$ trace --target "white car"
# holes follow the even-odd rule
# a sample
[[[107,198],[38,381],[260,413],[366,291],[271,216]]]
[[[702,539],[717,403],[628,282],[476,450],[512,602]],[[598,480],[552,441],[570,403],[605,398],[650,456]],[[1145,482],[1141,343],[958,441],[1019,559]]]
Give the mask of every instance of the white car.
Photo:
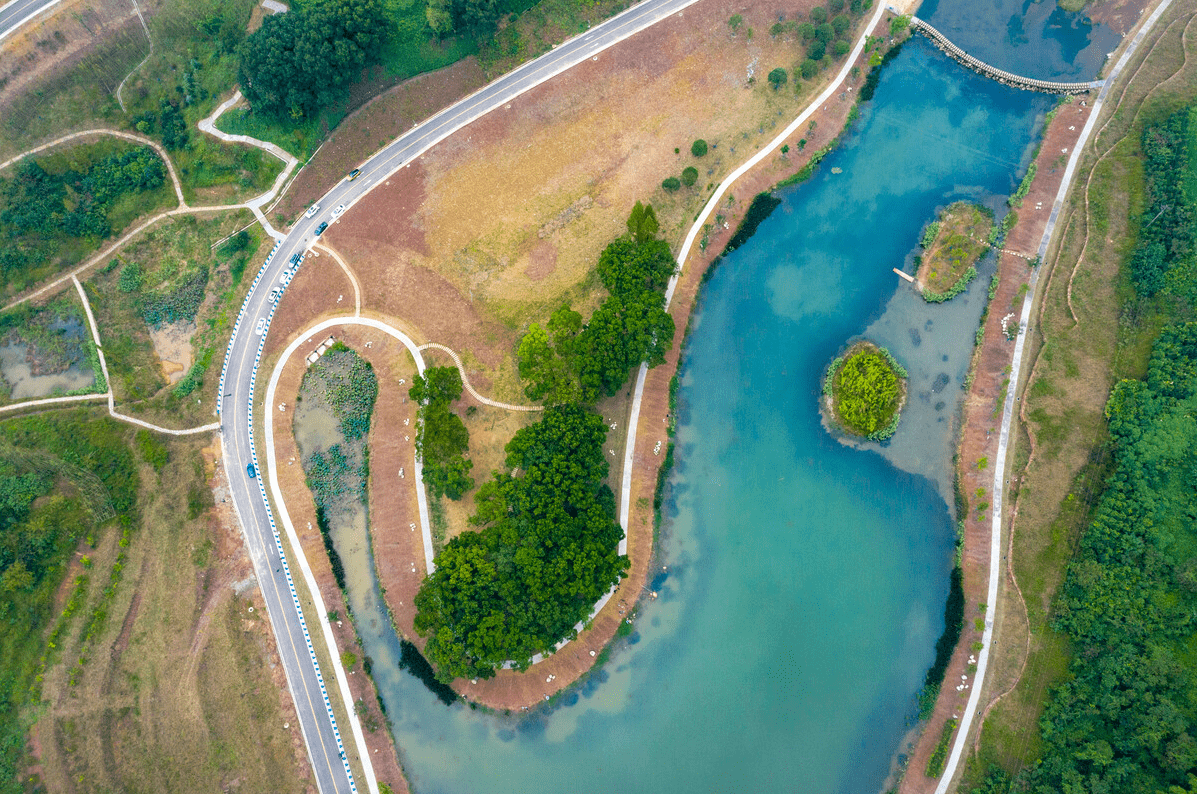
[[[305,217],[310,219],[316,215],[320,208],[320,204],[313,204],[305,213]]]
[[[274,289],[269,293],[268,300],[272,303],[277,303],[282,293],[282,289]]]
[[[262,335],[266,327],[267,319],[264,317],[258,319],[255,330],[256,335]]]
[[[285,269],[280,273],[279,282],[284,284],[292,273],[290,269]]]
[[[331,216],[334,219],[338,217],[344,212],[346,208],[344,204],[340,204],[332,211]]]

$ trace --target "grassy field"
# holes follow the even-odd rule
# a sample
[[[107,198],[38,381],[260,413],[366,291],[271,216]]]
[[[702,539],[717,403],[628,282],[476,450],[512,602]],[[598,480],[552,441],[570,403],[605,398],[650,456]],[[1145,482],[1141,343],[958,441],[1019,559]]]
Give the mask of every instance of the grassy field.
[[[136,519],[127,522],[125,531],[112,531],[87,551],[89,579],[80,618],[62,636],[46,672],[35,733],[41,783],[53,791],[301,791],[305,784],[280,700],[279,682],[272,678],[269,631],[252,588],[239,597],[233,585],[250,571],[236,534],[220,530],[208,513],[213,503],[208,481],[216,448],[204,451],[200,440],[172,440],[120,427],[127,444],[135,450],[140,489],[136,491]]]
[[[208,423],[212,418],[223,351],[247,285],[272,245],[257,225],[249,228],[241,241],[235,238],[213,249],[212,245],[253,220],[247,210],[210,216],[186,216],[167,220],[116,255],[86,285],[100,330],[117,403],[125,412],[175,428]],[[155,352],[155,335],[160,349]]]
[[[84,598],[89,591],[87,561],[74,555],[78,545],[117,547],[118,525],[129,522],[137,476],[127,445],[128,431],[109,422],[93,421],[94,412],[76,411],[14,419],[0,423],[0,472],[7,505],[0,520],[0,535],[3,539],[0,611],[0,760],[0,792],[22,791],[18,770],[25,766],[25,733],[38,715],[29,705],[40,697],[42,669],[57,640],[83,630]],[[84,584],[60,593],[60,583],[73,580],[82,575]]]
[[[0,114],[0,156],[8,156],[72,130],[105,127],[137,131],[164,142],[176,164],[189,202],[204,203],[240,202],[265,191],[283,166],[279,160],[253,147],[226,145],[196,130],[195,124],[214,110],[220,96],[230,93],[236,78],[236,61],[231,48],[242,38],[255,4],[252,0],[166,0],[146,16],[155,48],[143,65],[137,66],[148,55],[148,43],[139,24],[96,46],[82,61],[32,87]],[[185,137],[173,138],[162,121],[177,110],[186,129]],[[116,87],[129,74],[122,91],[125,110],[116,102]],[[178,108],[166,111],[162,102],[174,102]]]
[[[1071,656],[1066,638],[1052,630],[1053,603],[1067,564],[1103,485],[1107,466],[1104,408],[1110,385],[1118,379],[1143,375],[1151,341],[1158,334],[1166,313],[1177,309],[1136,298],[1121,267],[1134,244],[1144,196],[1139,139],[1144,126],[1194,98],[1197,50],[1190,40],[1187,61],[1181,33],[1194,16],[1192,9],[1172,9],[1153,34],[1157,43],[1129,69],[1133,77],[1109,119],[1099,123],[1095,148],[1079,169],[1073,198],[1062,219],[1063,241],[1055,258],[1049,255],[1038,329],[1012,470],[1026,473],[1011,482],[1017,489],[1011,560],[1019,591],[1006,587],[994,663],[994,681],[999,693],[1014,686],[990,711],[961,789],[968,790],[994,762],[1013,774],[1034,763],[1039,753],[1039,721],[1048,688],[1064,680]]]

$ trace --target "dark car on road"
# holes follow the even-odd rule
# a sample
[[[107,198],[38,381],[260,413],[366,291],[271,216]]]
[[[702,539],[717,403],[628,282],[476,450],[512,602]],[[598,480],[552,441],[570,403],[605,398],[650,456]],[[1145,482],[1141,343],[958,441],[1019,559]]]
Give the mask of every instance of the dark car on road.
[[[321,222],[315,230],[315,235],[318,236],[328,227],[328,222]]]
[[[255,466],[251,463],[247,465],[247,473],[250,478],[256,478],[257,474]]]
[[[292,266],[294,266],[298,264],[300,260],[302,254],[298,252],[291,257],[289,261]]]
[[[361,173],[360,169],[355,169],[348,175],[348,181],[352,181],[356,179]]]

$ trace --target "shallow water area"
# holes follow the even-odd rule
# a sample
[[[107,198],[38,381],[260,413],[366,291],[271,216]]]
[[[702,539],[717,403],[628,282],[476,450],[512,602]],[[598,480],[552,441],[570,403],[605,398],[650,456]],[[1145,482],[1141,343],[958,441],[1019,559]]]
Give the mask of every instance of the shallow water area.
[[[891,271],[895,266],[910,271],[920,229],[941,206],[966,197],[1001,212],[1034,148],[1034,138],[1053,99],[1000,86],[964,70],[916,37],[884,73],[874,100],[809,182],[778,194],[783,203],[744,246],[725,259],[708,284],[696,312],[682,370],[677,458],[652,584],[659,597],[642,602],[633,633],[606,665],[549,707],[507,717],[442,704],[416,679],[398,670],[399,648],[376,588],[350,587],[350,598],[407,774],[416,792],[487,793],[763,791],[874,792],[885,783],[940,632],[954,541],[949,489],[953,418],[994,262],[986,259],[968,292],[943,305],[928,305]],[[910,371],[910,398],[897,435],[888,445],[858,449],[843,445],[823,429],[817,408],[823,370],[838,350],[862,334],[888,346]]]
[[[72,392],[87,388],[95,384],[95,374],[81,355],[62,372],[34,375],[28,357],[29,345],[19,341],[13,341],[0,346],[0,373],[10,390],[10,397],[14,400],[34,399]],[[56,321],[50,325],[49,330],[58,332],[69,342],[79,344],[84,338],[84,330],[81,322],[73,317],[64,321]]]
[[[1092,23],[1084,12],[1066,12],[1053,0],[988,0],[984,2],[964,2],[960,0],[923,0],[916,13],[968,53],[991,65],[1025,77],[1048,80],[1083,81],[1094,79],[1107,57],[1120,43],[1121,37],[1107,27]]]

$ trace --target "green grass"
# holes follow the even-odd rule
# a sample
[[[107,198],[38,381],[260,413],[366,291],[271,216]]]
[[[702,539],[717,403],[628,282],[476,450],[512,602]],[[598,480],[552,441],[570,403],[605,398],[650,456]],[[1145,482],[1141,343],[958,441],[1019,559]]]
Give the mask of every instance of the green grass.
[[[101,334],[117,404],[133,415],[174,428],[211,422],[221,355],[247,284],[236,283],[235,273],[254,270],[262,261],[271,244],[258,227],[250,227],[247,247],[239,252],[229,243],[213,249],[211,245],[252,220],[248,212],[240,211],[215,216],[187,216],[169,219],[127,247],[86,285]],[[146,319],[146,300],[153,296],[170,296],[202,270],[208,276],[191,343],[195,371],[177,385],[168,387],[159,366]],[[121,289],[121,274],[134,265],[142,270],[141,287],[128,293]]]

